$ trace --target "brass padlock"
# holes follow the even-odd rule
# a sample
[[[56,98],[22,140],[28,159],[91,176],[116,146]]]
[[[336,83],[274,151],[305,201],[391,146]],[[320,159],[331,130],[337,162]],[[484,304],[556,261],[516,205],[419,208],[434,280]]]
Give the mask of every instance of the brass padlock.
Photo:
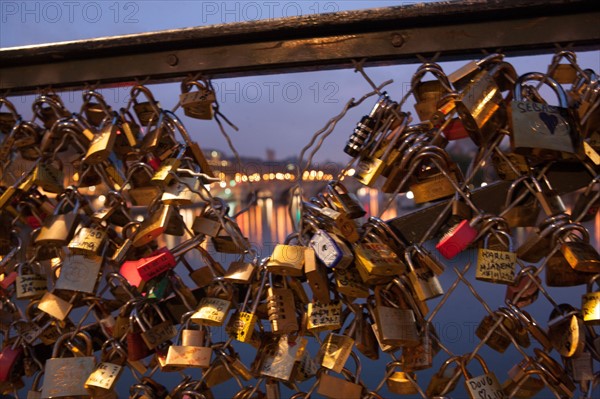
[[[207,296],[201,299],[197,309],[190,319],[195,323],[210,326],[219,326],[223,325],[232,305],[233,294],[232,290],[228,290],[223,287],[215,286],[208,289]]]
[[[411,89],[416,101],[416,103],[414,107],[421,122],[431,120],[433,115],[437,109],[438,102],[442,96],[453,91],[447,78],[442,69],[438,64],[430,63],[425,63],[418,68],[411,79]],[[428,71],[437,79],[423,82],[422,78]]]
[[[356,364],[356,371],[353,377],[350,373],[347,380],[331,376],[328,370],[322,369],[317,375],[318,382],[317,391],[318,394],[330,399],[361,399],[364,387],[360,383],[360,376],[361,368],[360,361],[354,353],[353,358]]]
[[[495,283],[511,285],[514,283],[514,278],[517,256],[513,249],[512,238],[509,233],[503,230],[493,230],[485,236],[483,247],[478,250],[477,266],[475,278],[479,280]],[[489,249],[489,238],[494,233],[506,238],[507,242],[507,251],[499,250],[501,251]]]
[[[47,290],[47,277],[43,274],[42,265],[38,262],[30,262],[26,263],[22,263],[17,267],[18,275],[15,280],[16,294],[17,299],[34,299],[42,296]]]
[[[400,361],[394,361],[396,362],[391,362],[386,365],[386,384],[390,392],[400,395],[414,395],[418,394],[418,390],[417,377],[415,373],[403,371],[394,371],[394,369],[403,367]]]
[[[304,273],[311,289],[313,295],[313,299],[327,305],[331,301],[330,296],[329,284],[326,267],[317,261],[315,253],[312,248],[305,248],[304,257]]]
[[[432,270],[413,261],[413,257],[417,250],[415,247],[410,247],[405,253],[405,260],[408,267],[408,271],[407,276],[417,297],[420,301],[424,301],[444,295],[444,291],[439,280],[436,275]]]
[[[244,302],[240,308],[241,310],[233,314],[232,315],[226,329],[229,335],[239,341],[246,343],[253,343],[254,339],[254,330],[258,320],[258,318],[256,314],[261,296],[265,286],[268,275],[267,269],[262,267],[260,281],[256,294],[252,299],[252,307],[249,312],[246,310],[250,299],[252,295],[252,288],[248,289]]]
[[[540,204],[534,196],[528,193],[522,201],[515,202],[521,192],[515,191],[520,184],[523,184],[529,180],[529,176],[520,176],[513,181],[507,193],[505,204],[501,214],[500,215],[504,217],[510,227],[524,227],[535,226],[540,212]]]
[[[303,344],[299,341],[289,335],[281,335],[272,337],[274,338],[265,340],[259,349],[257,357],[259,372],[260,376],[274,378],[283,381],[290,381],[293,373],[295,362],[299,352],[304,350]]]
[[[327,186],[327,192],[331,194],[331,198],[338,210],[343,210],[348,217],[352,219],[359,218],[367,214],[357,197],[353,196],[342,183],[337,181],[332,181]]]
[[[378,327],[379,339],[384,344],[396,346],[416,346],[420,343],[414,309],[403,309],[389,305],[382,295],[381,286],[376,286],[374,301],[368,301],[368,308],[374,320]]]
[[[458,378],[454,378],[453,383],[452,380],[454,375],[458,375],[460,371],[459,366],[461,362],[461,358],[457,356],[453,356],[446,360],[435,374],[431,378],[428,386],[426,392],[427,397],[437,397],[446,395],[454,390],[458,382]],[[452,369],[448,368],[453,363],[457,363],[456,367]]]
[[[583,225],[579,224],[566,224],[557,228],[553,233],[553,240],[556,244],[560,243],[560,250],[565,259],[571,267],[578,272],[595,273],[600,273],[600,255],[589,242],[589,233]],[[564,233],[578,232],[579,236]]]
[[[267,291],[267,311],[272,331],[275,335],[288,334],[297,332],[299,328],[296,312],[296,306],[293,291],[287,287],[286,277],[284,275],[283,280],[283,287],[273,287],[273,281]]]
[[[118,122],[118,113],[113,112],[111,123],[105,123],[99,132],[95,134],[88,148],[85,157],[82,159],[84,164],[94,165],[99,164],[107,160],[113,151],[119,129],[117,124]]]
[[[488,397],[500,399],[505,399],[506,397],[502,388],[494,373],[489,371],[485,362],[480,356],[476,354],[472,357],[477,360],[483,369],[484,374],[476,377],[472,377],[467,370],[465,362],[468,355],[464,355],[462,360],[460,361],[460,365],[465,381],[465,385],[471,399],[476,399],[480,397]]]
[[[582,295],[582,299],[581,312],[583,317],[583,321],[587,324],[592,325],[596,325],[600,324],[600,290],[593,291],[594,282],[598,283],[599,278],[600,280],[600,274],[597,274],[588,280],[586,293]]]
[[[110,339],[103,344],[101,351],[101,360],[89,376],[85,382],[85,387],[94,398],[99,397],[103,398],[112,396],[116,398],[115,385],[125,367],[127,360],[127,353],[123,347],[115,339]]]
[[[305,247],[295,245],[277,244],[274,249],[272,254],[266,266],[270,273],[293,276],[301,276],[303,272]]]
[[[583,352],[585,341],[585,326],[581,317],[581,312],[570,305],[566,304],[560,304],[550,313],[548,324],[548,334],[553,347],[562,356],[569,357],[575,356]]]
[[[158,320],[154,320],[148,319],[148,313],[143,309],[138,310],[137,308],[133,310],[132,315],[137,324],[141,329],[141,337],[146,345],[150,350],[154,349],[160,345],[176,337],[178,332],[176,328],[170,320],[169,321],[157,305],[153,305],[145,309],[154,309],[155,315],[158,315]]]
[[[540,369],[531,368],[531,363],[526,358],[524,360],[512,367],[508,372],[509,378],[502,386],[504,393],[509,397],[513,397],[523,399],[527,399],[533,397],[543,389],[545,385],[541,378],[533,377],[537,374],[545,377],[545,372]]]
[[[95,291],[102,264],[102,258],[98,257],[87,257],[80,255],[70,255],[64,260],[60,269],[60,274],[55,284],[55,290],[71,292],[79,292],[93,294]]]
[[[133,103],[133,109],[139,120],[141,126],[149,126],[152,120],[157,118],[161,113],[161,108],[159,103],[154,98],[151,92],[146,86],[136,85],[130,90],[130,96]],[[147,98],[147,102],[138,102],[137,98],[141,93]]]
[[[571,51],[563,50],[558,52],[554,55],[550,64],[548,67],[547,75],[549,76],[561,84],[572,84],[576,81],[578,73],[581,69],[577,63],[576,54]],[[564,57],[569,63],[559,63]]]
[[[207,369],[210,365],[213,350],[210,345],[209,335],[205,327],[200,326],[200,329],[192,329],[188,320],[180,330],[175,345],[169,345],[165,365],[170,369],[177,369],[181,370],[189,367]]]
[[[41,228],[34,241],[36,245],[47,245],[64,246],[69,242],[77,226],[79,218],[78,212],[80,207],[80,202],[77,197],[72,204],[69,194],[65,193],[56,206],[54,214],[45,219]],[[71,210],[67,211],[68,204],[72,206]]]
[[[463,89],[455,103],[456,109],[465,128],[476,145],[483,145],[490,142],[507,121],[507,112],[501,92],[501,80],[515,81],[518,77],[513,66],[506,62],[499,62],[490,69],[478,72]]]
[[[201,82],[197,80],[192,81],[184,81],[181,85],[181,93],[179,98],[179,102],[183,109],[186,116],[197,119],[209,120],[213,118],[213,105],[216,101],[215,94],[209,82],[205,81]],[[191,90],[194,86],[198,89],[194,91]]]
[[[83,332],[78,332],[72,338],[70,333],[65,334],[59,338],[54,347],[52,353],[52,357],[46,361],[45,368],[45,377],[42,390],[42,398],[63,398],[76,397],[87,398],[91,396],[85,387],[85,382],[95,368],[95,359],[93,355],[92,341],[89,335]],[[67,345],[76,357],[59,357],[61,347],[66,344],[71,344]],[[77,347],[81,343],[85,344],[84,349]]]

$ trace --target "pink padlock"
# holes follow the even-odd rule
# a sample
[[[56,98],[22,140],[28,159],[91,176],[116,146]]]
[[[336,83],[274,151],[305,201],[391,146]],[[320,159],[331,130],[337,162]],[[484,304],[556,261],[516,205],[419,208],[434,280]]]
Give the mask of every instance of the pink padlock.
[[[436,249],[447,259],[452,259],[455,257],[465,249],[474,241],[478,234],[478,230],[473,226],[481,219],[481,215],[471,221],[463,220],[459,223],[451,228],[441,239],[436,246]]]
[[[506,291],[505,300],[521,308],[529,305],[535,301],[539,295],[539,287],[542,283],[538,275],[534,277],[534,273],[538,270],[533,266],[527,266],[520,271],[516,277],[514,285],[508,285]],[[521,291],[521,293],[518,299],[516,297]],[[525,287],[529,282],[529,285],[526,289]],[[534,281],[533,280],[537,281],[537,285]]]
[[[16,374],[21,374],[21,370],[16,369],[23,366],[21,360],[24,354],[23,346],[19,345],[17,340],[14,344],[5,346],[0,353],[0,382],[7,382],[13,380]],[[18,322],[11,323],[11,328],[17,323]],[[7,336],[5,340],[6,342],[9,338]]]

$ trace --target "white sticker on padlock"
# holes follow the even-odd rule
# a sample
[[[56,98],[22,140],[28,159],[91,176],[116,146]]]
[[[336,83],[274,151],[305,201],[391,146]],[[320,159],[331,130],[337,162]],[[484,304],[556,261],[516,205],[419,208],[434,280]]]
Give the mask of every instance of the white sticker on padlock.
[[[92,387],[96,387],[106,389],[111,389],[119,375],[122,369],[122,366],[110,363],[102,362],[97,367],[88,378],[85,383],[85,388]]]

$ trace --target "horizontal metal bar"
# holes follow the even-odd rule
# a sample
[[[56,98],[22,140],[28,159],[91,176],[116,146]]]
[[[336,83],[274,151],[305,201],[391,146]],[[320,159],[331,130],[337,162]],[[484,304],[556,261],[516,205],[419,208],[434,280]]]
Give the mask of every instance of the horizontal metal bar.
[[[242,23],[229,24],[34,46],[0,49],[0,92],[8,91],[12,94],[30,93],[45,87],[77,89],[91,83],[106,85],[131,82],[138,78],[153,83],[179,80],[186,75],[201,71],[206,75],[215,78],[341,68],[350,67],[353,59],[368,59],[367,65],[383,65],[419,62],[419,56],[439,53],[439,61],[480,57],[482,50],[492,51],[499,50],[508,55],[536,54],[553,52],[557,43],[578,50],[600,49],[600,31],[597,26],[600,16],[600,2],[593,0],[516,0],[510,2],[495,0],[432,3]]]
[[[389,221],[391,227],[411,242],[419,241],[446,206],[449,200],[444,200]],[[587,186],[593,178],[584,167],[575,163],[563,163],[552,166],[547,175],[551,187],[560,195],[570,193]],[[472,191],[470,198],[477,207],[485,213],[499,214],[504,205],[507,192],[513,181],[498,181]]]

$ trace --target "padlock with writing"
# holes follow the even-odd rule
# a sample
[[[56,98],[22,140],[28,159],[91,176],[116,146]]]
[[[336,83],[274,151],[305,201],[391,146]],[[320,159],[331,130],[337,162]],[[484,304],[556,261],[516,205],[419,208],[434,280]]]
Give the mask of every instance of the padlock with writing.
[[[115,340],[108,339],[101,348],[101,357],[100,361],[84,383],[85,387],[93,397],[112,397],[117,398],[115,388],[116,383],[122,373],[127,360],[127,353],[123,347]]]
[[[252,307],[249,312],[246,311],[250,298],[252,295],[252,290],[250,287],[247,291],[246,297],[240,311],[233,314],[230,319],[227,330],[228,334],[237,340],[246,343],[251,343],[253,340],[254,329],[258,321],[258,318],[256,314],[261,297],[263,291],[269,274],[265,267],[261,267],[260,285],[258,287],[256,294],[252,299]]]
[[[78,332],[72,338],[70,333],[65,334],[59,338],[54,346],[52,353],[52,357],[46,361],[45,368],[45,376],[42,391],[42,398],[58,398],[79,397],[86,398],[91,396],[85,387],[85,382],[95,368],[95,359],[93,355],[92,341],[89,335],[83,332]],[[68,347],[75,357],[60,357],[64,346]],[[83,348],[79,347],[83,344]]]
[[[303,271],[305,247],[297,245],[277,244],[274,249],[266,266],[270,273],[293,276],[301,276]]]
[[[200,329],[192,329],[188,320],[182,327],[178,334],[177,343],[173,345],[169,345],[166,361],[166,366],[181,370],[182,369],[190,367],[206,369],[210,366],[212,354],[213,351],[210,345],[209,336],[206,327],[200,327]]]
[[[355,298],[367,298],[369,295],[369,286],[365,284],[356,268],[339,269],[336,268],[332,271],[335,279],[335,286],[338,292],[347,296]]]
[[[155,305],[151,305],[138,310],[137,308],[132,312],[132,316],[141,330],[141,337],[146,345],[150,350],[154,349],[158,346],[176,337],[178,332],[172,322],[168,320],[159,307]],[[153,320],[149,318],[150,309],[154,309],[154,316],[158,316],[157,320]]]
[[[564,303],[557,306],[550,314],[548,324],[548,333],[551,343],[554,348],[560,355],[568,358],[579,354],[583,352],[585,341],[585,326],[582,319],[580,311],[569,304]]]
[[[466,354],[460,362],[460,366],[465,380],[465,385],[471,399],[482,398],[480,397],[502,399],[506,398],[501,386],[494,373],[490,371],[482,358],[478,355],[474,355],[473,358],[477,360],[483,369],[484,374],[473,378],[467,370],[466,365]]]
[[[17,268],[19,274],[16,278],[15,282],[17,299],[28,299],[41,297],[47,290],[47,277],[43,274],[42,265],[38,262],[29,262],[25,263],[21,263]]]
[[[478,234],[477,226],[481,221],[484,215],[478,215],[470,220],[464,220],[455,225],[448,230],[436,245],[436,249],[447,259],[452,259],[467,248],[474,241]]]
[[[478,255],[476,273],[475,278],[479,280],[495,283],[511,285],[514,283],[514,276],[517,256],[513,249],[512,238],[509,233],[502,230],[493,230],[485,236],[483,247],[478,250]],[[501,250],[500,251],[488,249],[489,245],[489,239],[492,232],[506,238],[507,242],[507,251]]]
[[[289,335],[283,335],[279,336],[274,336],[270,339],[265,340],[264,344],[259,349],[257,362],[259,362],[259,374],[264,377],[274,378],[283,381],[290,381],[292,376],[297,356],[299,352],[304,350],[303,344],[298,340]]]
[[[581,312],[583,317],[583,321],[587,324],[592,325],[596,325],[600,324],[600,290],[594,291],[594,282],[598,285],[598,281],[600,278],[600,274],[596,274],[595,276],[591,277],[587,284],[587,288],[586,293],[582,295],[582,299]]]
[[[99,275],[102,265],[102,258],[96,256],[92,257],[88,257],[80,255],[70,255],[64,260],[60,269],[60,275],[56,281],[55,286],[55,290],[71,292],[79,292],[93,294],[96,288]]]
[[[223,325],[232,305],[233,292],[229,287],[217,285],[216,286],[207,288],[207,295],[200,300],[198,307],[194,314],[191,316],[191,320],[195,323],[210,326],[219,326]]]
[[[512,129],[511,144],[514,152],[537,159],[557,159],[561,152],[573,153],[577,151],[578,132],[573,121],[573,117],[568,109],[567,98],[563,88],[553,79],[541,73],[531,72],[519,77],[515,84],[514,99],[511,104],[512,114]],[[542,81],[549,85],[558,96],[559,106],[552,106],[536,102],[523,100],[523,84],[529,80]]]
[[[336,330],[342,328],[342,304],[338,301],[334,301],[327,304],[324,304],[318,301],[314,301],[308,304],[307,313],[308,320],[307,323],[307,330],[313,332],[319,332],[331,330]]]
[[[197,119],[209,120],[213,118],[213,104],[216,100],[215,94],[211,87],[209,82],[196,80],[192,81],[184,81],[181,85],[181,93],[179,98],[179,102],[183,109],[186,116]],[[192,90],[195,86],[196,90]]]

